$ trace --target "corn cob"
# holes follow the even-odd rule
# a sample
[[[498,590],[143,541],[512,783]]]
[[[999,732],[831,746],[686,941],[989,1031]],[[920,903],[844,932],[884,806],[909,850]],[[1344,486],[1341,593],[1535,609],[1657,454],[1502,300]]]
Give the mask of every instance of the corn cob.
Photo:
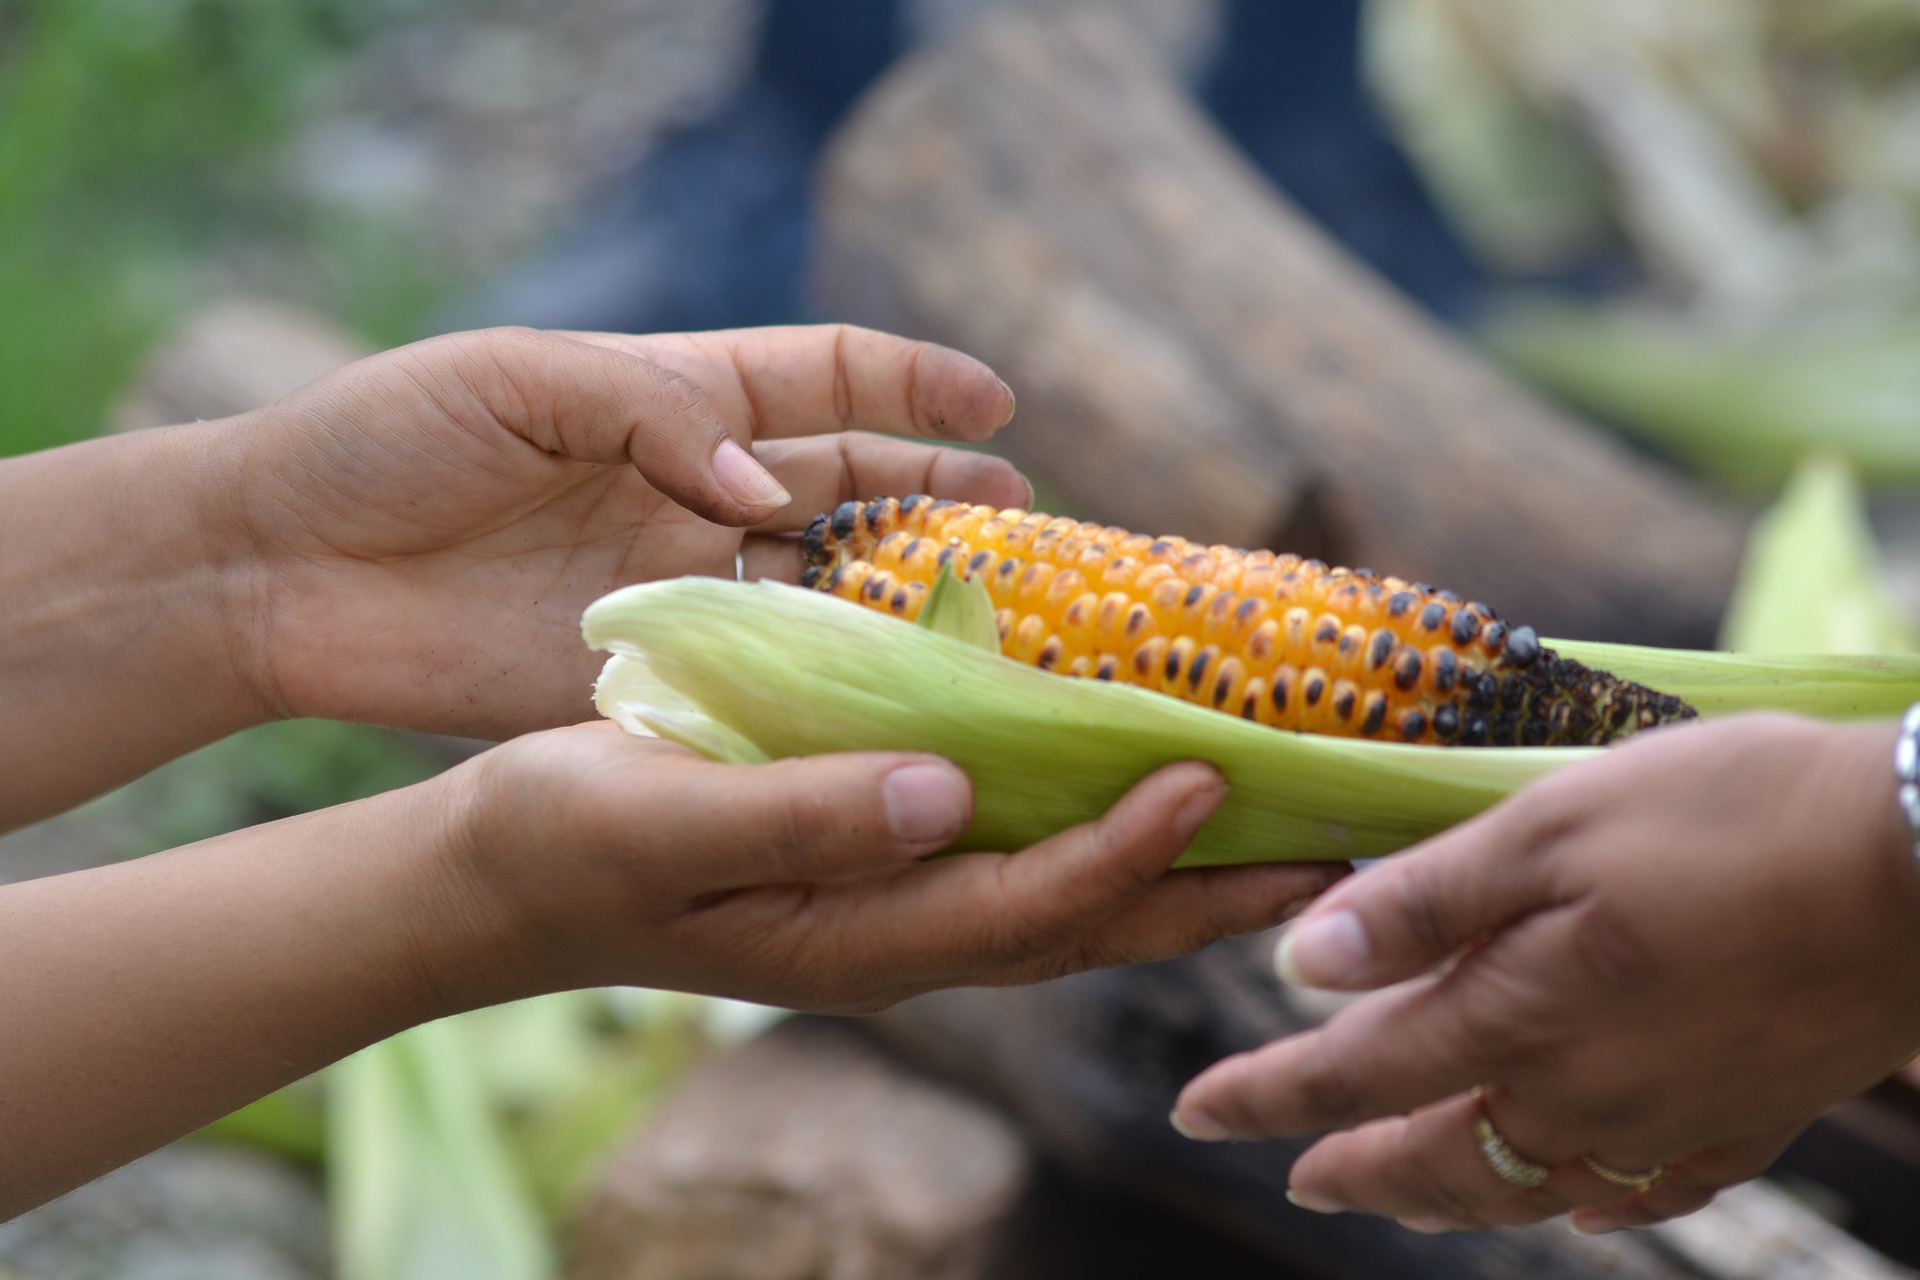
[[[1695,717],[1682,700],[1583,666],[1542,646],[1531,627],[1510,627],[1487,606],[1420,584],[1285,554],[1196,544],[1013,509],[1003,510],[915,496],[846,503],[811,522],[804,533],[804,585],[909,619],[916,617],[942,567],[984,583],[994,602],[1004,655],[1043,669],[1142,686],[1282,729],[1446,745],[1599,745],[1645,727]]]

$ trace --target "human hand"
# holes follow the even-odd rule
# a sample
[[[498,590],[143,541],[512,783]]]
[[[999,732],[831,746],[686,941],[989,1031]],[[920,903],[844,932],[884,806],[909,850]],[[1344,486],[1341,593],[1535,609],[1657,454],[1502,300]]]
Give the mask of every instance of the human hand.
[[[485,754],[440,780],[457,796],[450,895],[495,943],[458,949],[443,987],[466,989],[461,1006],[567,987],[615,984],[659,986],[836,1013],[870,1011],[937,986],[1027,983],[1083,969],[1182,954],[1224,936],[1271,926],[1345,870],[1325,865],[1277,865],[1168,871],[1192,835],[1226,793],[1218,774],[1203,764],[1171,765],[1140,782],[1102,818],[1014,854],[968,854],[923,861],[957,837],[971,817],[971,791],[964,774],[939,757],[881,752],[821,756],[756,765],[718,765],[661,740],[632,737],[603,722],[523,737]],[[473,962],[476,953],[499,957],[491,967]]]
[[[238,456],[226,517],[231,540],[251,549],[252,571],[235,610],[242,663],[271,713],[356,720],[497,738],[582,719],[598,661],[579,640],[579,615],[591,600],[621,584],[691,573],[732,576],[741,551],[748,576],[797,580],[803,562],[793,535],[815,514],[849,498],[914,491],[997,505],[1025,504],[1032,490],[1004,460],[861,433],[887,431],[976,442],[992,435],[1012,414],[1011,395],[983,364],[948,349],[840,325],[640,337],[499,330],[437,338],[358,362],[243,420],[229,439]]]
[[[1195,1137],[1257,1139],[1337,1127],[1295,1162],[1291,1194],[1306,1208],[1379,1212],[1423,1231],[1529,1223],[1573,1210],[1575,1226],[1590,1232],[1651,1223],[1700,1208],[1721,1188],[1757,1175],[1817,1113],[1885,1078],[1920,1046],[1920,872],[1894,798],[1889,727],[1832,727],[1768,715],[1658,731],[1542,781],[1486,814],[1345,882],[1304,913],[1282,944],[1282,969],[1313,987],[1376,991],[1320,1027],[1216,1064],[1182,1091],[1175,1119]],[[1524,1191],[1498,1177],[1473,1136],[1482,1113],[1518,1156],[1552,1170],[1543,1185]],[[1667,1169],[1657,1186],[1636,1192],[1601,1179],[1581,1157],[1623,1174]]]

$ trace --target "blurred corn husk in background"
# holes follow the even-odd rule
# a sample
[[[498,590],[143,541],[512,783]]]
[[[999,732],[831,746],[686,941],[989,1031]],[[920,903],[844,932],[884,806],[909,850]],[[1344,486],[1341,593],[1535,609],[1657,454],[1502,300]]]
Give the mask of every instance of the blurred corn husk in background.
[[[1496,269],[1533,274],[1565,269],[1621,241],[1644,269],[1648,290],[1626,302],[1536,304],[1493,321],[1494,346],[1525,372],[1711,474],[1764,492],[1784,479],[1809,443],[1841,449],[1871,482],[1920,482],[1920,376],[1911,357],[1920,340],[1920,1],[1900,0],[1635,0],[1369,0],[1366,53],[1369,80],[1440,202],[1478,253]]]

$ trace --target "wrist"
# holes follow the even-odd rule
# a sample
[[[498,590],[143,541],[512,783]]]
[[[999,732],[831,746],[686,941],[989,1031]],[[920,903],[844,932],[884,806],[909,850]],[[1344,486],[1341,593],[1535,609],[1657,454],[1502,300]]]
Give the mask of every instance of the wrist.
[[[229,466],[223,423],[133,432],[0,463],[0,573],[0,663],[9,715],[0,727],[0,772],[12,784],[0,798],[0,826],[54,812],[219,737],[272,717],[246,672],[244,636],[234,627],[246,595],[246,550],[221,515],[240,479]]]

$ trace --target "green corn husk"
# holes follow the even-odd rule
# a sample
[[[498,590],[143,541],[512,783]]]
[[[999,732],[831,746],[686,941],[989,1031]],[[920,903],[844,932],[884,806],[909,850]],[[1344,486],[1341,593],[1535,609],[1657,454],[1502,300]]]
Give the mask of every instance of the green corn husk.
[[[590,606],[582,625],[589,645],[614,652],[595,691],[600,710],[630,730],[674,740],[716,759],[745,763],[842,750],[893,749],[936,752],[958,763],[975,782],[976,816],[956,848],[1014,850],[1102,814],[1132,783],[1163,764],[1198,757],[1219,766],[1229,782],[1229,797],[1196,837],[1182,865],[1373,857],[1401,849],[1479,812],[1532,780],[1596,753],[1576,748],[1451,749],[1282,732],[1131,686],[1066,678],[1007,660],[994,652],[826,595],[777,584],[686,578],[622,588]],[[1920,660],[1750,657],[1555,643],[1566,653],[1697,701],[1707,714],[1769,706],[1840,716],[1884,713],[1920,696]]]
[[[1591,752],[1565,749],[1455,751],[1285,733],[1129,686],[1063,678],[820,593],[774,584],[685,578],[621,589],[590,607],[583,626],[589,645],[615,652],[596,692],[601,711],[631,729],[658,734],[719,759],[743,761],[859,749],[930,750],[955,761],[975,782],[975,818],[957,848],[1015,850],[1102,814],[1132,784],[1162,764],[1206,758],[1226,774],[1230,795],[1189,848],[1186,864],[1366,858],[1404,847],[1482,810],[1519,786]]]

